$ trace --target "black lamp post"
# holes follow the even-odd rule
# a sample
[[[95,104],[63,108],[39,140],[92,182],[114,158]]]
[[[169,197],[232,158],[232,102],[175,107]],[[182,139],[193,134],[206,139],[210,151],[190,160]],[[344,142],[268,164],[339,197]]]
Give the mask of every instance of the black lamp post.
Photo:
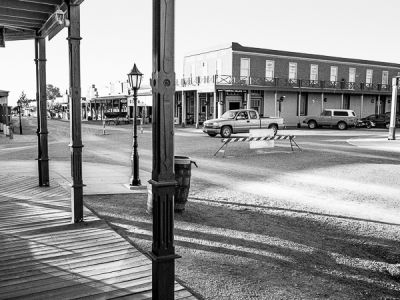
[[[128,79],[130,87],[133,91],[134,107],[133,130],[133,143],[132,166],[132,172],[130,180],[130,186],[140,186],[141,182],[139,178],[139,158],[137,148],[138,147],[137,140],[137,91],[140,87],[141,81],[143,75],[137,68],[135,63],[131,71],[128,75]]]
[[[18,107],[19,121],[19,127],[20,135],[22,135],[22,127],[21,112],[21,102],[19,99],[17,102]]]

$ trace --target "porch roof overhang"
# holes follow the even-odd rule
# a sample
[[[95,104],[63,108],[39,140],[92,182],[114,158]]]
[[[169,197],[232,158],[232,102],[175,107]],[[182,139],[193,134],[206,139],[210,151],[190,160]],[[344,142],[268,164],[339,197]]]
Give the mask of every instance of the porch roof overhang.
[[[9,93],[8,91],[0,90],[0,97],[8,97]]]
[[[4,47],[6,41],[14,41],[32,39],[38,36],[52,38],[65,27],[65,23],[59,24],[54,13],[59,9],[63,11],[64,15],[68,18],[67,6],[64,0],[0,0],[0,47]],[[82,0],[70,0],[70,3],[78,5],[84,1]]]

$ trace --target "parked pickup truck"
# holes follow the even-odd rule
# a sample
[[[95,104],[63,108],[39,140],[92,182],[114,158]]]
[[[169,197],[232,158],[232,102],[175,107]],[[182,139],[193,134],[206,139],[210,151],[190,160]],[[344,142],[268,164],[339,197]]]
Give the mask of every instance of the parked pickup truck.
[[[203,132],[207,133],[209,136],[214,137],[219,134],[224,138],[230,137],[231,134],[240,133],[248,133],[250,129],[258,129],[262,128],[266,129],[268,128],[273,129],[275,135],[279,128],[280,129],[284,127],[283,118],[275,117],[260,117],[256,110],[248,109],[240,109],[236,110],[230,110],[224,113],[220,118],[208,120],[203,123]]]

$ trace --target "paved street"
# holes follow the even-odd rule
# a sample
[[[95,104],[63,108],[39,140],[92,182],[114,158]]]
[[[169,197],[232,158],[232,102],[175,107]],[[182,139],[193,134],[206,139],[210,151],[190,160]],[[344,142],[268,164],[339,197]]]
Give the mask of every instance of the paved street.
[[[205,299],[317,299],[329,296],[338,299],[371,299],[385,296],[400,297],[399,229],[400,221],[400,141],[388,141],[385,129],[352,129],[341,131],[330,129],[295,129],[282,131],[278,134],[294,134],[301,150],[291,151],[289,140],[276,141],[274,148],[253,150],[246,142],[229,144],[225,153],[214,154],[222,144],[220,138],[211,138],[194,128],[175,128],[175,154],[189,156],[198,163],[199,169],[192,167],[192,184],[186,211],[176,217],[176,237],[177,253],[183,256],[177,262],[177,277]],[[83,123],[84,182],[88,185],[86,194],[127,193],[125,186],[130,176],[130,157],[132,141],[132,125],[108,126],[103,136],[101,126],[92,122]],[[119,195],[110,203],[110,196],[88,197],[86,203],[118,228],[120,232],[139,246],[150,249],[151,233],[151,221],[144,211],[146,203],[131,201]],[[1,174],[8,172],[35,172],[36,140],[34,119],[24,119],[24,136],[17,136],[11,141],[2,136],[0,146]],[[69,179],[69,123],[57,120],[49,120],[49,142],[50,176],[55,176],[66,183]],[[151,127],[145,126],[139,131],[140,178],[144,184],[150,179],[151,165]],[[132,207],[119,207],[115,203],[126,204]]]

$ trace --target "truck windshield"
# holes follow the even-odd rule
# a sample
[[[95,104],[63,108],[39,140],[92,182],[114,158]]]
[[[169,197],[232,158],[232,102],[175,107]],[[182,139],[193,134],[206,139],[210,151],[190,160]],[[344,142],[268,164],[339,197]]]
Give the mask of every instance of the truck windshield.
[[[234,119],[236,114],[236,112],[232,111],[228,111],[224,113],[221,117],[223,119]]]

